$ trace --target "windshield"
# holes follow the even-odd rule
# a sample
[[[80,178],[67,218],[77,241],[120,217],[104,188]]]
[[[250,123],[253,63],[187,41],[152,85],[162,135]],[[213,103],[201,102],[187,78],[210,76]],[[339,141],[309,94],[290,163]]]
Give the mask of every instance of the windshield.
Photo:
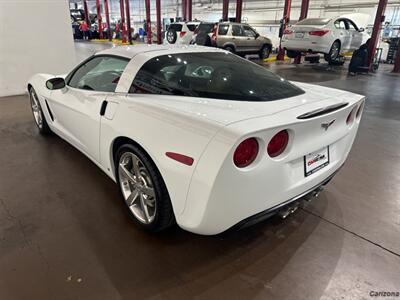
[[[299,95],[305,93],[299,88],[262,67],[239,57],[233,54],[221,52],[205,52],[201,53],[187,53],[164,55],[153,58],[146,62],[138,72],[132,84],[130,93],[144,93],[170,95],[177,95],[243,101],[272,101]]]
[[[296,25],[319,25],[319,26],[328,24],[331,19],[325,18],[310,18],[308,19],[304,19],[296,23]]]
[[[174,24],[170,24],[168,29],[171,30],[180,32],[178,31],[181,31],[183,26],[181,25],[183,24],[172,23]]]

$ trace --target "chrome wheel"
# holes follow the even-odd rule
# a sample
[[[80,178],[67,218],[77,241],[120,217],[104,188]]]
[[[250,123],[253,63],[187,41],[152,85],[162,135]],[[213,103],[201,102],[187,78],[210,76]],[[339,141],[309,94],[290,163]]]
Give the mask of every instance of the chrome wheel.
[[[151,178],[147,169],[143,162],[134,154],[130,152],[124,152],[119,160],[118,172],[120,181],[121,190],[126,203],[136,219],[145,224],[149,224],[153,222],[155,218],[157,210],[155,192]]]
[[[30,96],[31,106],[35,122],[40,129],[42,129],[43,125],[43,115],[38,98],[32,87],[30,91]]]
[[[335,42],[332,46],[331,51],[331,58],[332,60],[336,59],[339,55],[340,47],[339,43]]]

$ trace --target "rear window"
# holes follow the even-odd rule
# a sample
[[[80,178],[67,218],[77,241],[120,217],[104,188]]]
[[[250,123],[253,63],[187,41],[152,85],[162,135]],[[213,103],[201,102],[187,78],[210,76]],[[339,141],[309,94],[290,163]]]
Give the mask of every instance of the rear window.
[[[228,31],[229,27],[229,25],[219,25],[218,31],[218,35],[226,35]]]
[[[165,55],[153,58],[146,62],[138,72],[130,88],[130,93],[138,93],[187,96],[240,101],[272,101],[299,95],[305,93],[299,88],[262,67],[231,54],[214,52],[206,52],[202,53],[186,53]]]
[[[197,25],[193,24],[186,24],[190,31],[194,31],[196,29]]]
[[[310,19],[305,19],[300,21],[295,24],[297,25],[324,25],[328,24],[331,19],[327,18],[308,18]]]
[[[168,29],[169,29],[180,32],[182,29],[182,24],[170,24]]]
[[[213,23],[203,23],[201,24],[200,24],[198,28],[198,32],[207,33],[211,33],[213,31],[214,25]]]

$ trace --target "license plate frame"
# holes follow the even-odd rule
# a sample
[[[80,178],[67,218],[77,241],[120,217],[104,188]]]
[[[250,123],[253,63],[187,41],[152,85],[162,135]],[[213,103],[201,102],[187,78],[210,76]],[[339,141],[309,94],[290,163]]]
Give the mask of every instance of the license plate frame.
[[[296,32],[295,34],[295,38],[304,38],[304,32]]]
[[[303,158],[304,166],[304,176],[307,177],[317,172],[327,166],[330,162],[330,152],[329,145],[325,147],[321,148],[318,150],[310,153],[306,155],[305,154]],[[314,161],[313,164],[309,162]],[[317,165],[312,166],[310,165],[315,164]]]

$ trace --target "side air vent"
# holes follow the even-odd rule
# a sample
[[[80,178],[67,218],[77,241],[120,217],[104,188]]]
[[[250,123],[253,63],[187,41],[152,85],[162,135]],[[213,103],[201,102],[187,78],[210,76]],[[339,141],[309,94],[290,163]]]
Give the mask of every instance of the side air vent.
[[[296,118],[299,119],[308,119],[316,117],[330,113],[338,110],[347,106],[349,104],[347,103],[340,103],[342,104],[337,104],[314,110],[301,115]]]
[[[51,120],[54,121],[54,118],[51,110],[50,109],[50,108],[46,99],[45,100],[46,106],[50,116]]]

